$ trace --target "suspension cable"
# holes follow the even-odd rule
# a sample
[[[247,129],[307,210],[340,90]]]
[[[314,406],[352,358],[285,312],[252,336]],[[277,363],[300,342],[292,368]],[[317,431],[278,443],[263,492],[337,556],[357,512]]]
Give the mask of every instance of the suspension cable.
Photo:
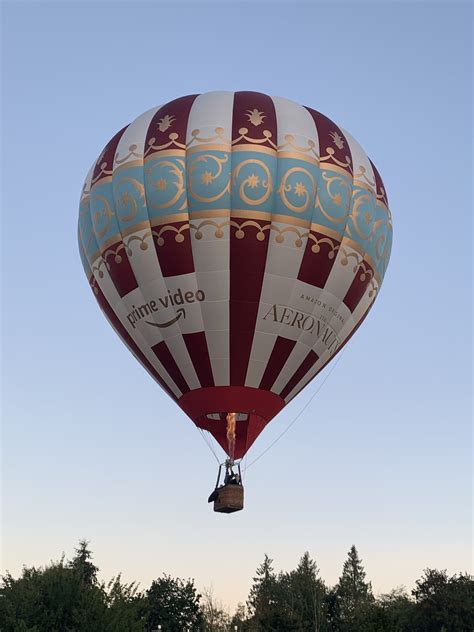
[[[321,383],[300,411],[291,422],[276,438],[263,452],[252,461],[245,466],[245,472],[271,449],[290,429],[302,415],[310,405],[314,398],[320,391],[329,377],[332,373],[336,367],[345,351],[345,349],[343,349]]]
[[[196,426],[200,433],[204,441],[214,456],[214,457],[219,465],[220,461],[212,445],[208,440],[205,435],[203,430],[200,428]]]

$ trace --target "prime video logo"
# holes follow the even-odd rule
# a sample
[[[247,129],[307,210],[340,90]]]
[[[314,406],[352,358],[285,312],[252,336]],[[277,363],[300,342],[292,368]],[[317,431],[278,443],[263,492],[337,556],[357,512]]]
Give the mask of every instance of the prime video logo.
[[[175,291],[169,290],[167,295],[149,301],[138,306],[132,305],[132,309],[127,315],[127,319],[134,330],[138,322],[151,316],[162,308],[166,309],[171,306],[182,306],[197,302],[201,302],[205,300],[205,293],[201,290],[183,292],[180,288]],[[170,320],[162,323],[146,320],[144,321],[149,325],[161,328],[169,327],[176,322],[182,317],[186,318],[186,312],[184,307],[180,307],[176,312],[176,316]]]

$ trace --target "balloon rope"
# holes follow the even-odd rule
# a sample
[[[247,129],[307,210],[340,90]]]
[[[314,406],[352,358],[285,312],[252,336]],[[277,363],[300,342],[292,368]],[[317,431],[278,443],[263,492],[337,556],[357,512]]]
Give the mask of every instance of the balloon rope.
[[[220,461],[215,451],[212,446],[208,441],[205,435],[204,436],[204,431],[200,428],[197,427],[204,441],[208,447],[211,451],[215,458],[219,465],[220,463]]]
[[[302,415],[309,406],[314,398],[320,391],[325,383],[336,367],[346,349],[342,350],[331,369],[327,374],[317,389],[310,398],[300,411],[292,421],[268,447],[257,457],[247,465],[247,463],[245,467],[245,472],[271,449],[290,429]]]

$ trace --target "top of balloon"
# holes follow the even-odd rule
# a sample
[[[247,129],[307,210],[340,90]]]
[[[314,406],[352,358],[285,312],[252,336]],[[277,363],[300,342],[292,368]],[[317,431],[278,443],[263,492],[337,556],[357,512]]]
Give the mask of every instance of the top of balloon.
[[[84,269],[100,306],[120,337],[152,376],[200,428],[210,431],[232,458],[242,457],[266,424],[337,354],[366,316],[378,293],[389,259],[392,240],[392,225],[385,188],[376,167],[353,137],[320,112],[288,100],[255,92],[212,92],[207,94],[184,96],[144,113],[110,139],[90,170],[83,189],[79,220],[79,243]]]

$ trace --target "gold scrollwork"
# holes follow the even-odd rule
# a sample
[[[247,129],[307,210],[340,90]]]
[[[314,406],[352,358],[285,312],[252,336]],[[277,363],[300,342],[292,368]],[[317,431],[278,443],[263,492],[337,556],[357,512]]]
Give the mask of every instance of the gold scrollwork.
[[[175,194],[172,198],[165,202],[161,203],[153,202],[152,207],[156,209],[166,209],[172,207],[178,202],[184,191],[184,178],[185,164],[184,160],[178,160],[175,162],[168,160],[160,160],[145,170],[152,177],[154,171],[158,168],[167,168],[170,174],[176,176],[176,180],[171,181],[172,186],[176,188]],[[161,191],[166,189],[169,181],[165,178],[161,177],[152,184]]]
[[[131,144],[128,149],[128,153],[123,158],[119,158],[119,154],[118,151],[116,152],[114,162],[118,165],[125,163],[132,156],[136,158],[141,158],[144,156],[143,155],[135,150],[139,149],[137,144]]]
[[[168,148],[173,147],[178,149],[185,150],[186,149],[186,145],[178,142],[179,134],[175,132],[171,132],[168,137],[170,142],[160,145],[155,145],[156,141],[155,137],[150,138],[148,141],[148,146],[144,154],[144,157],[148,156],[152,151],[156,152],[168,149]]]
[[[333,163],[345,169],[348,169],[352,174],[352,169],[351,160],[350,156],[345,155],[345,162],[339,161],[335,156],[335,151],[331,146],[326,148],[327,155],[320,158],[320,162],[324,162],[328,161]]]
[[[359,171],[353,175],[354,180],[361,180],[365,181],[375,192],[375,180],[371,180],[367,175],[367,171],[365,167],[363,165],[359,165]]]
[[[94,275],[92,275],[90,282],[90,286],[96,296],[99,294],[99,288],[96,279]]]
[[[169,232],[174,233],[174,238],[176,243],[183,243],[185,240],[184,231],[189,230],[190,226],[188,223],[178,228],[174,226],[170,225],[166,225],[160,228],[160,230],[158,231],[153,230],[152,233],[157,239],[158,246],[163,246],[165,242],[163,235]]]
[[[105,196],[101,195],[97,195],[95,198],[95,202],[100,202],[104,205],[102,211],[96,210],[93,216],[93,222],[94,232],[97,238],[98,239],[102,239],[106,234],[109,228],[110,224],[111,218],[114,214],[110,207],[109,202]],[[105,223],[103,228],[99,231],[99,224],[101,223],[101,219],[102,215],[105,219]]]
[[[263,161],[255,159],[247,159],[238,164],[232,172],[232,183],[234,187],[237,184],[237,180],[243,167],[249,165],[253,165],[263,170],[264,174],[264,179],[260,180],[259,176],[255,174],[251,174],[244,179],[240,184],[239,189],[240,198],[247,204],[251,206],[259,205],[267,201],[273,190],[272,176],[270,171],[266,164]],[[255,189],[259,187],[260,185],[265,191],[265,193],[256,199],[249,197],[246,192],[246,188]]]
[[[371,194],[362,194],[357,197],[354,202],[352,211],[351,215],[355,229],[357,233],[362,240],[368,240],[372,234],[374,229],[374,226],[372,222],[372,217],[369,211],[365,211],[364,218],[367,224],[369,224],[369,228],[368,232],[364,232],[361,227],[359,223],[359,218],[362,212],[361,206],[365,203],[371,201]]]
[[[103,278],[104,277],[104,273],[102,269],[100,268],[105,267],[106,270],[110,270],[110,266],[107,262],[103,257],[104,256],[100,256],[98,260],[96,262],[94,266],[92,266],[91,271],[94,275],[96,272],[99,278]],[[95,275],[94,278],[95,280]]]
[[[312,252],[316,254],[320,252],[321,248],[321,244],[325,243],[329,245],[331,249],[328,253],[328,259],[334,259],[337,251],[340,247],[340,244],[336,244],[329,237],[318,238],[309,232],[308,237],[309,239],[314,242],[313,246],[311,248]]]
[[[240,136],[231,141],[233,146],[239,143],[243,140],[251,144],[257,144],[270,143],[271,147],[277,150],[277,145],[271,140],[272,136],[272,132],[269,130],[263,130],[262,135],[264,136],[259,139],[253,138],[247,135],[249,131],[247,127],[243,127],[238,130]]]
[[[224,231],[222,230],[225,226],[229,226],[233,223],[236,225],[236,223],[229,220],[219,223],[209,219],[201,222],[198,225],[190,223],[190,229],[194,229],[195,233],[194,235],[197,240],[201,240],[203,236],[202,228],[207,226],[211,226],[215,228],[214,235],[218,240],[224,236]]]
[[[207,164],[211,160],[211,168],[213,164],[216,169],[215,172],[207,171],[202,174],[202,183],[207,186],[212,183],[222,175],[223,169],[223,165],[227,163],[229,159],[228,153],[221,157],[211,154],[202,154],[192,160],[191,164],[187,172],[187,176],[188,188],[190,196],[203,203],[211,203],[216,201],[223,197],[226,193],[230,192],[230,180],[227,180],[222,190],[211,196],[206,196],[198,194],[195,190],[194,185],[194,175],[201,162]]]
[[[378,285],[376,283],[374,278],[372,278],[370,282],[370,289],[368,294],[369,298],[371,298],[378,293],[378,289],[379,289]]]
[[[132,235],[128,240],[124,242],[126,246],[128,256],[130,257],[134,254],[130,246],[134,241],[139,241],[139,246],[142,251],[146,251],[148,249],[148,245],[146,242],[147,239],[152,236],[152,231],[150,230],[141,235]]]
[[[361,271],[360,277],[359,278],[361,282],[364,282],[368,276],[370,280],[374,275],[373,270],[365,265],[364,261],[363,260],[360,264],[359,268]]]
[[[280,183],[278,190],[278,192],[285,206],[290,210],[297,213],[302,213],[306,211],[310,205],[312,200],[316,198],[317,188],[316,182],[312,174],[307,169],[300,167],[293,167],[286,171]],[[305,185],[301,182],[296,183],[294,186],[288,182],[288,178],[297,172],[304,175],[310,180],[312,189],[312,196]],[[293,190],[296,196],[303,198],[301,205],[292,204],[286,194]]]
[[[118,215],[121,220],[125,222],[129,222],[135,218],[139,207],[139,203],[135,197],[131,195],[128,191],[124,191],[120,196],[120,205],[116,203],[116,208],[122,207],[129,207],[129,212],[122,215]],[[117,189],[127,182],[138,192],[138,196],[141,200],[145,200],[145,189],[143,183],[136,179],[125,175],[117,184]]]
[[[224,145],[230,145],[231,140],[225,137],[225,131],[223,127],[218,127],[214,130],[216,135],[209,137],[200,137],[201,129],[196,129],[192,130],[191,135],[191,139],[186,145],[187,148],[191,147],[191,145],[198,143],[205,144],[212,143],[217,141],[221,141]]]
[[[286,134],[284,137],[285,143],[277,147],[279,152],[283,151],[287,151],[291,149],[297,152],[302,153],[312,154],[317,159],[319,159],[319,155],[316,149],[316,144],[313,140],[309,139],[307,141],[307,146],[300,146],[295,143],[295,136],[292,134]]]
[[[342,266],[348,266],[350,258],[354,258],[356,262],[353,268],[354,275],[356,273],[363,259],[358,253],[354,252],[349,252],[341,245],[340,249],[342,256],[340,262]]]
[[[109,176],[113,174],[113,169],[108,170],[107,167],[107,162],[102,162],[100,165],[100,171],[91,181],[91,185],[95,184],[100,179],[105,176]],[[97,163],[102,159],[103,159],[103,152],[97,161]],[[84,187],[83,191],[84,193],[86,192],[85,188],[87,183],[84,183]]]
[[[349,207],[350,196],[352,191],[351,186],[347,180],[347,179],[339,175],[333,176],[328,175],[328,172],[324,171],[322,173],[322,178],[326,184],[326,190],[333,203],[341,207],[343,206],[344,201],[341,191],[334,192],[334,186],[337,185],[346,193],[345,207]],[[324,216],[333,223],[340,224],[347,222],[347,215],[345,214],[339,217],[335,216],[325,209],[318,194],[316,201],[315,207],[319,208]]]
[[[123,254],[119,254],[123,251],[125,251],[125,244],[121,241],[115,249],[110,248],[103,252],[101,256],[106,265],[107,270],[110,270],[110,266],[107,260],[109,256],[113,256],[115,264],[121,264],[123,260]],[[102,278],[103,274],[100,270],[98,276]],[[102,265],[99,263],[98,270]]]
[[[384,248],[386,237],[383,233],[377,239],[375,243],[375,250],[377,258],[380,259],[384,254]]]

